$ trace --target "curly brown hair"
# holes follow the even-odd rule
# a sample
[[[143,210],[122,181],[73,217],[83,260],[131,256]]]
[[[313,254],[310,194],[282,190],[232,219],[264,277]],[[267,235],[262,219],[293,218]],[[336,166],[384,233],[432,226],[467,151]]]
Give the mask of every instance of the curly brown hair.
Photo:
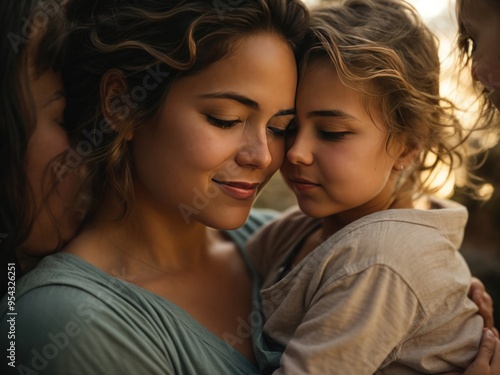
[[[67,61],[63,70],[67,98],[66,123],[73,133],[73,143],[86,174],[85,179],[91,183],[91,191],[97,208],[103,192],[111,188],[123,204],[125,214],[129,212],[133,195],[130,157],[126,139],[131,129],[146,124],[158,111],[173,81],[201,70],[232,52],[241,38],[260,33],[274,33],[287,42],[297,54],[308,24],[308,10],[301,0],[282,0],[224,1],[186,0],[166,1],[144,0],[74,0],[69,2],[67,13],[71,26],[68,37]],[[116,97],[116,104],[123,120],[117,131],[110,131],[102,114],[101,85],[104,75],[110,71],[115,71],[122,75],[128,86],[128,98]]]

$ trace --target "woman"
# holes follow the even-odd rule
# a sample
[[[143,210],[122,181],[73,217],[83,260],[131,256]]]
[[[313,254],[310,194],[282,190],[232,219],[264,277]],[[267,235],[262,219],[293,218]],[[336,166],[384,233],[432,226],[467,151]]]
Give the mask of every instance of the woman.
[[[158,2],[154,1],[114,1],[70,1],[67,15],[75,27],[69,36],[66,72],[68,105],[66,121],[70,127],[78,120],[82,126],[72,131],[76,140],[72,154],[82,157],[96,202],[83,229],[63,253],[47,258],[18,285],[16,335],[30,338],[28,346],[16,347],[16,367],[54,374],[76,371],[87,374],[162,373],[258,373],[250,332],[242,324],[252,313],[252,273],[235,242],[208,227],[226,230],[244,225],[255,197],[282,162],[284,151],[283,132],[293,116],[297,76],[294,52],[307,25],[307,10],[299,0],[246,2],[224,11],[207,1]],[[40,287],[30,290],[29,279]]]
[[[79,223],[79,216],[70,206],[75,191],[71,178],[58,181],[52,171],[56,156],[64,152],[69,143],[62,125],[65,100],[61,76],[56,72],[61,62],[64,23],[61,10],[56,2],[20,1],[8,0],[0,3],[0,21],[3,37],[0,41],[2,56],[0,63],[1,86],[0,135],[0,198],[2,205],[0,216],[0,244],[2,283],[2,296],[7,290],[7,263],[16,262],[15,249],[18,257],[25,255],[36,256],[53,251],[73,236]],[[21,276],[18,268],[16,276]]]

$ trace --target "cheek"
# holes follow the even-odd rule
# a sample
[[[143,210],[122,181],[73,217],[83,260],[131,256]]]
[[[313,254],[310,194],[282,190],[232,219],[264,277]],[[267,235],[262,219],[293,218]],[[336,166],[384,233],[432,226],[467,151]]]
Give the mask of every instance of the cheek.
[[[484,85],[491,88],[498,88],[500,85],[500,52],[494,49],[490,51],[484,51],[484,53],[477,51],[476,55],[473,59],[473,71],[475,74],[474,78],[480,81]]]
[[[46,176],[50,176],[51,168],[55,170],[56,165],[61,162],[56,158],[67,150],[68,146],[68,140],[65,131],[57,126],[53,127],[43,127],[38,124],[40,128],[33,134],[28,143],[27,158],[27,173],[29,181],[33,187],[41,186]]]
[[[274,137],[269,143],[269,150],[271,155],[272,161],[270,167],[273,169],[273,173],[277,171],[284,162],[285,158],[285,147],[286,149],[284,137]]]

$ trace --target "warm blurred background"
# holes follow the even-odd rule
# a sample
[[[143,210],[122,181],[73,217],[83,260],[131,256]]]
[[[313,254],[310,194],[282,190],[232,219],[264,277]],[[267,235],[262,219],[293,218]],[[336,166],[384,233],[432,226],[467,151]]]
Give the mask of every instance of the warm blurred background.
[[[493,146],[485,163],[477,173],[494,189],[491,199],[486,202],[478,202],[473,200],[459,191],[455,191],[451,198],[460,202],[468,208],[470,214],[463,245],[461,251],[470,266],[472,274],[482,280],[486,286],[487,291],[492,295],[496,307],[495,316],[496,326],[500,328],[500,175],[496,168],[500,161],[500,146]],[[454,77],[456,60],[453,51],[456,32],[456,23],[454,14],[455,0],[409,0],[418,10],[428,25],[438,37],[440,41],[440,53],[443,66],[442,77],[442,94],[450,96],[454,101],[462,100],[453,96],[457,93]],[[293,195],[284,184],[281,177],[278,173],[271,181],[259,198],[256,205],[260,207],[274,208],[281,211],[295,204],[295,199]],[[320,2],[320,0],[308,0],[304,1],[312,6]]]

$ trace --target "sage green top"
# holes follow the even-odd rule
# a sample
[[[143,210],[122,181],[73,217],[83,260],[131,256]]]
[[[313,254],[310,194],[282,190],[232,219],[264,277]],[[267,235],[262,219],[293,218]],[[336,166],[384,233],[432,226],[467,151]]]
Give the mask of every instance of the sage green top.
[[[107,274],[76,256],[65,253],[58,253],[42,260],[35,270],[18,280],[16,287],[15,315],[9,315],[6,296],[2,301],[0,309],[2,337],[0,343],[2,353],[2,373],[68,375],[74,374],[89,375],[115,375],[191,374],[195,375],[258,374],[259,370],[241,354],[224,341],[210,332],[189,314],[172,302],[149,291]],[[267,211],[253,211],[244,227],[227,233],[237,244],[247,264],[255,275],[252,265],[248,262],[245,251],[245,240],[263,224],[274,216]],[[13,340],[7,339],[7,332],[12,326],[7,320],[15,317],[15,369],[9,366],[10,360],[5,357]],[[260,346],[264,342],[258,337],[255,342],[257,362],[262,362]],[[254,278],[254,296],[258,296],[259,280]],[[253,301],[256,315],[260,308],[259,298]],[[256,330],[262,323],[262,319],[254,319]]]

